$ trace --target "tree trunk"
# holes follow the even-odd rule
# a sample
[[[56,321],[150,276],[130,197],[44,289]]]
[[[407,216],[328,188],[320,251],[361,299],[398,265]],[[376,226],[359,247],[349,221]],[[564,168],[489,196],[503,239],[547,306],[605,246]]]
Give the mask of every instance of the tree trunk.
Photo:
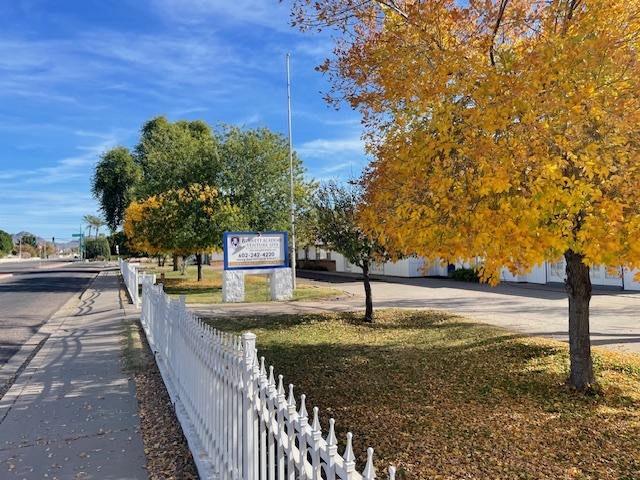
[[[197,281],[201,283],[203,279],[202,274],[202,255],[201,253],[197,253],[195,254],[197,265]]]
[[[181,275],[186,275],[187,263],[188,257],[186,256],[182,256],[180,257],[181,261]]]
[[[181,267],[180,261],[181,257],[179,255],[173,254],[173,271],[179,271]]]
[[[365,294],[365,322],[373,322],[373,311],[372,294],[370,282],[369,269],[369,262],[363,262],[361,267],[363,271],[363,279]]]
[[[589,307],[592,289],[589,273],[589,267],[583,262],[584,256],[569,250],[564,254],[566,261],[566,286],[569,302],[569,335],[570,357],[570,377],[567,383],[582,392],[595,383],[590,347],[589,314]]]

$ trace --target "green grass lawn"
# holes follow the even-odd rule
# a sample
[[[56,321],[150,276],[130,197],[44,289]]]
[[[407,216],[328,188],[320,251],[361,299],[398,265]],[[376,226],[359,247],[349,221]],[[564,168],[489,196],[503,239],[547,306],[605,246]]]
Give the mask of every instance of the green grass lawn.
[[[296,397],[305,392],[309,413],[315,405],[320,408],[322,429],[326,436],[330,416],[336,419],[342,454],[347,430],[353,431],[358,470],[364,468],[366,447],[374,446],[378,478],[385,479],[387,465],[397,466],[400,479],[640,479],[640,356],[619,354],[601,349],[593,349],[599,385],[588,394],[580,394],[563,386],[568,374],[568,347],[563,343],[519,335],[442,312],[377,311],[375,324],[362,323],[360,314],[313,314],[251,318],[222,318],[207,320],[216,328],[238,334],[249,330],[257,334],[257,349],[288,383],[296,385]]]
[[[203,266],[203,282],[197,282],[197,266],[189,265],[184,276],[179,272],[174,272],[171,267],[158,267],[154,264],[143,264],[140,270],[149,273],[155,273],[157,282],[161,282],[160,275],[165,273],[164,290],[173,299],[185,294],[187,303],[199,303],[203,304],[216,303],[222,303],[222,270],[207,266]],[[245,302],[262,302],[270,300],[270,290],[267,276],[263,274],[256,275],[245,275]],[[344,293],[337,290],[316,287],[307,283],[297,282],[296,288],[293,292],[293,300],[309,300],[335,297]]]

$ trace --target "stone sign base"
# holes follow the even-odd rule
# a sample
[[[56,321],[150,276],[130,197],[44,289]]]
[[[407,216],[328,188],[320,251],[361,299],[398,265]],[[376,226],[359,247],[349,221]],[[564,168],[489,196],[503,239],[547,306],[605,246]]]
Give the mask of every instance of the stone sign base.
[[[293,289],[292,268],[277,268],[262,270],[256,269],[248,270],[227,270],[223,271],[222,281],[222,292],[223,302],[243,302],[245,289],[244,280],[244,275],[254,274],[269,275],[270,279],[270,289],[271,299],[276,301],[285,300],[290,300],[293,296]]]

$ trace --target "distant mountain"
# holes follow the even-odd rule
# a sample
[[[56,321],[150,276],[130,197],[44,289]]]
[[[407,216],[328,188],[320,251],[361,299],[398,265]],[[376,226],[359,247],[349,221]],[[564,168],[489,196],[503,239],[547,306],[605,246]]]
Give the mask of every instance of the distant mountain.
[[[36,243],[41,243],[46,241],[45,239],[34,234],[30,232],[24,231],[19,232],[21,233],[15,234],[11,234],[12,240],[13,238],[14,243],[18,243],[18,240],[25,236],[34,236],[36,239]]]
[[[11,234],[14,244],[17,244],[19,240],[24,236],[30,235],[36,237],[36,244],[44,244],[51,241],[51,238],[47,239],[36,235],[26,231],[22,231],[17,234]],[[67,242],[56,242],[56,249],[64,251],[71,250],[74,248],[78,249],[78,241],[71,241]]]

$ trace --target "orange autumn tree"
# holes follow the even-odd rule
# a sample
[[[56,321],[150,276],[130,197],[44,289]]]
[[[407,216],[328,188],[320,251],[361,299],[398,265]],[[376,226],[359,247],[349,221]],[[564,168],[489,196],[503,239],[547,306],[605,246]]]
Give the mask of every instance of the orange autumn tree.
[[[513,273],[524,273],[544,261],[566,260],[566,287],[569,300],[570,384],[582,391],[595,382],[590,350],[589,305],[591,296],[590,265],[640,267],[640,144],[640,73],[639,68],[640,2],[636,0],[551,0],[544,2],[514,0],[457,2],[452,0],[331,0],[324,2],[294,1],[294,22],[305,28],[329,25],[337,29],[335,56],[320,67],[333,81],[329,101],[345,101],[362,113],[369,152],[376,157],[365,174],[366,204],[361,216],[363,224],[382,230],[393,249],[434,259],[457,259],[472,262],[480,258],[479,273],[483,280],[495,284],[504,265]]]

